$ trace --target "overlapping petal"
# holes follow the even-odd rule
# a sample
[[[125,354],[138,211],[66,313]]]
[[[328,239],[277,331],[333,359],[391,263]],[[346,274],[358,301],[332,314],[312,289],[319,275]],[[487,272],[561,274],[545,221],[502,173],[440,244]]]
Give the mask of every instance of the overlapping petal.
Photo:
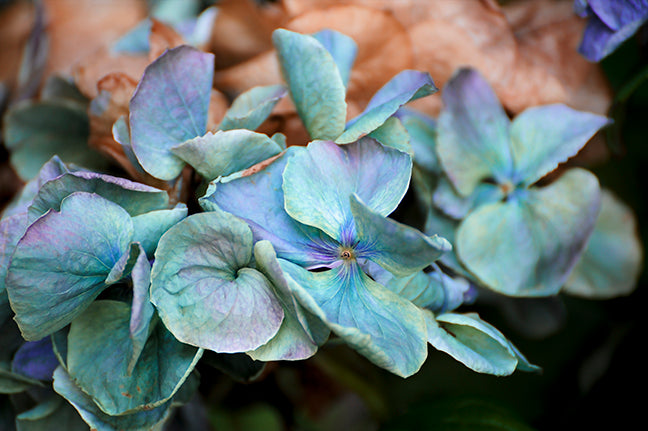
[[[86,308],[106,287],[105,280],[112,268],[126,251],[133,234],[133,225],[129,214],[119,206],[95,194],[75,192],[61,202],[60,212],[50,211],[30,225],[25,234],[16,246],[6,280],[6,288],[22,334],[28,340],[38,340],[67,325]]]
[[[493,90],[477,71],[470,69],[460,69],[444,88],[442,95],[445,107],[438,119],[437,151],[445,171],[459,193],[464,196],[470,195],[479,182],[490,178],[500,182],[506,182],[510,177],[513,166],[509,145],[509,120]]]
[[[482,206],[467,216],[458,228],[456,245],[458,256],[465,266],[486,285],[501,293],[517,296],[547,296],[557,293],[578,260],[594,227],[600,204],[600,190],[596,177],[587,171],[577,168],[569,170],[548,187],[530,189],[504,202],[498,202]]]
[[[349,145],[341,146],[329,141],[315,141],[310,143],[306,150],[299,153],[288,160],[283,175],[283,187],[286,212],[294,219],[304,224],[318,228],[341,243],[350,239],[355,228],[348,198],[354,193],[372,210],[382,216],[387,216],[397,207],[408,188],[411,172],[411,158],[407,154],[389,147],[383,146],[371,138],[366,138]]]
[[[182,342],[219,352],[232,353],[253,350],[269,341],[278,331],[284,316],[283,309],[274,295],[270,281],[258,271],[252,268],[252,233],[246,223],[222,210],[204,213],[195,214],[172,227],[161,239],[155,254],[156,258],[151,275],[151,299],[166,327]],[[189,312],[192,319],[186,319]]]
[[[205,53],[188,46],[181,46],[168,51],[148,66],[130,102],[130,118],[131,144],[137,158],[144,169],[153,176],[165,180],[177,178],[185,163],[171,152],[170,148],[197,136],[202,136],[206,131],[209,105],[213,76],[213,54]]]
[[[427,332],[423,315],[419,308],[375,282],[362,271],[356,263],[345,264],[325,272],[310,272],[285,260],[280,260],[280,264],[285,273],[288,285],[303,306],[323,320],[334,332],[367,358],[379,366],[403,377],[411,376],[420,368],[427,355]]]
[[[335,139],[343,132],[346,118],[345,86],[334,59],[327,49],[314,37],[293,32],[283,29],[273,31],[273,41],[276,48],[283,76],[288,85],[292,99],[299,115],[312,139]]]

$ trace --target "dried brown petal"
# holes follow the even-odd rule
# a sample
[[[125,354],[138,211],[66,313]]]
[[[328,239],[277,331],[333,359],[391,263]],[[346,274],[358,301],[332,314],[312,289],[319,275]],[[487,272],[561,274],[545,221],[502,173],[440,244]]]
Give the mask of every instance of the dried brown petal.
[[[106,46],[134,27],[141,20],[147,16],[146,2],[135,0],[44,0],[47,19],[47,31],[50,39],[48,63],[46,70],[46,76],[56,72],[68,74],[79,61],[94,53],[100,48]],[[101,76],[113,71],[108,69]]]
[[[151,19],[152,23],[151,28],[151,32],[149,38],[149,61],[151,62],[160,56],[167,50],[181,45],[185,43],[183,37],[179,34],[170,26],[156,19]]]
[[[0,9],[0,51],[1,55],[0,64],[0,81],[9,84],[9,87],[14,86],[20,64],[24,45],[29,35],[34,23],[34,7],[30,2],[24,1],[17,1]]]
[[[216,53],[216,68],[221,69],[229,67],[247,60],[272,48],[271,35],[273,30],[281,25],[286,20],[282,8],[276,5],[265,3],[260,7],[252,0],[223,0],[218,3],[218,11],[212,32],[210,51]]]

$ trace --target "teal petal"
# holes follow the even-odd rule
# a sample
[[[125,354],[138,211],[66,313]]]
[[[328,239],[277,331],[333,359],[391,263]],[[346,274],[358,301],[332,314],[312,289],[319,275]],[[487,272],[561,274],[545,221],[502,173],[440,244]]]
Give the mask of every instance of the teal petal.
[[[218,352],[227,353],[243,352],[255,349],[269,341],[278,331],[284,316],[283,309],[274,294],[270,282],[258,271],[251,267],[252,251],[252,232],[244,222],[230,214],[220,211],[195,214],[172,227],[161,239],[155,254],[156,259],[152,271],[151,299],[166,327],[182,342]]]
[[[324,46],[314,37],[300,34],[283,29],[278,29],[273,32],[273,42],[276,48],[283,76],[288,85],[291,96],[299,115],[312,139],[326,139],[331,140],[337,138],[344,130],[346,116],[345,87],[341,76],[334,59]]]
[[[281,147],[267,135],[244,129],[237,129],[228,131],[208,132],[203,136],[199,136],[170,149],[173,153],[194,167],[199,174],[209,181],[241,171],[278,154],[282,151]]]
[[[30,224],[51,209],[57,211],[65,198],[75,192],[84,192],[96,194],[117,204],[130,214],[134,216],[155,210],[167,208],[169,200],[167,192],[142,184],[133,182],[122,178],[91,172],[75,172],[64,174],[50,181],[43,184],[28,210]]]
[[[133,236],[132,241],[140,243],[148,256],[152,257],[154,253],[160,238],[167,230],[187,216],[188,210],[185,204],[181,203],[172,209],[168,209],[152,211],[133,217]]]
[[[351,74],[351,70],[356,59],[358,47],[354,40],[348,36],[336,31],[328,29],[325,29],[311,35],[332,55],[345,87],[347,86]]]
[[[468,213],[482,205],[495,202],[504,199],[505,194],[502,188],[495,184],[487,183],[479,183],[469,196],[462,196],[458,194],[453,186],[446,176],[440,176],[432,197],[432,202],[435,207],[439,209],[446,215],[456,220],[460,220],[466,217]]]
[[[54,382],[53,387],[55,391],[69,402],[78,412],[82,418],[93,430],[100,431],[113,431],[117,429],[125,431],[160,431],[163,424],[169,416],[171,402],[148,411],[144,411],[126,415],[116,416],[109,415],[100,410],[89,395],[83,392],[75,383],[62,366],[59,366],[54,373]]]
[[[473,313],[462,314],[452,313],[442,314],[436,317],[428,311],[425,318],[428,325],[428,335],[430,344],[439,350],[448,354],[472,370],[477,372],[503,376],[512,374],[516,369],[518,362],[516,353],[510,348],[510,343],[496,328],[480,319],[478,315]]]
[[[97,406],[105,413],[113,416],[149,410],[162,405],[172,398],[190,374],[202,354],[201,350],[179,342],[161,325],[157,325],[150,335],[133,369],[129,373],[128,366],[133,348],[130,330],[131,309],[126,303],[109,300],[100,300],[92,303],[85,311],[72,322],[68,336],[67,371],[81,389],[92,398]],[[105,342],[98,343],[97,339]]]
[[[437,152],[446,173],[459,193],[464,196],[469,196],[480,181],[491,178],[500,184],[510,180],[513,164],[510,147],[509,120],[494,92],[477,71],[470,69],[460,69],[445,86],[442,93],[444,107],[438,119]]]
[[[290,288],[304,307],[317,316],[334,332],[360,353],[379,366],[402,377],[406,377],[416,373],[426,359],[427,353],[427,332],[423,315],[420,309],[377,283],[359,269],[358,264],[343,264],[336,268],[322,272],[310,272],[287,261],[279,260]]]
[[[227,211],[246,221],[252,230],[255,241],[268,240],[273,244],[278,256],[307,267],[322,264],[325,250],[337,249],[337,244],[320,231],[297,222],[287,214],[284,208],[284,196],[282,188],[282,173],[288,160],[295,154],[306,149],[293,146],[268,166],[256,173],[224,183],[212,182],[206,196],[200,199],[201,206],[207,211]]]
[[[410,138],[410,144],[412,148],[414,164],[420,167],[427,172],[432,173],[440,173],[441,169],[436,150],[436,131],[437,127],[434,119],[412,109],[401,107],[394,116],[400,119]]]
[[[28,226],[27,214],[16,214],[0,220],[0,306],[5,305],[8,300],[6,293],[5,281],[13,254],[18,243],[24,234]]]
[[[220,130],[243,129],[256,130],[267,118],[276,104],[287,94],[287,89],[281,85],[272,85],[255,87],[243,93],[236,98],[226,113],[219,127]]]
[[[557,293],[580,257],[589,237],[593,231],[600,204],[600,192],[598,182],[594,175],[582,169],[574,168],[564,173],[558,180],[546,187],[530,189],[519,195],[510,195],[508,201],[484,205],[470,214],[458,227],[456,247],[459,258],[468,269],[487,286],[501,293],[514,296],[549,296]]]
[[[637,220],[631,209],[609,190],[603,190],[601,197],[601,209],[593,232],[588,241],[585,251],[580,260],[570,275],[563,291],[569,294],[587,298],[606,299],[630,294],[636,286],[642,268],[643,256],[643,249],[638,235]]]
[[[368,135],[370,137],[375,139],[382,144],[391,147],[395,148],[408,154],[413,158],[413,150],[410,144],[410,138],[408,132],[405,128],[400,120],[396,117],[389,117],[383,124]]]
[[[355,193],[350,197],[350,207],[355,223],[358,241],[356,248],[357,259],[367,258],[371,260],[398,276],[405,276],[425,268],[441,256],[445,251],[449,251],[452,247],[448,241],[438,236],[429,237],[414,228],[384,217],[368,208]]]
[[[438,90],[428,73],[411,70],[405,70],[395,76],[380,89],[374,95],[363,112],[348,123],[345,132],[334,140],[338,143],[344,144],[353,142],[357,140],[380,127],[388,118],[395,114],[400,107],[409,102],[434,93]]]
[[[513,182],[531,185],[544,176],[555,169],[558,165],[576,154],[600,128],[610,124],[610,120],[604,116],[578,111],[561,104],[556,104],[529,108],[517,116],[513,121],[510,128],[511,142],[511,149],[515,172]]]
[[[0,362],[0,394],[15,394],[23,392],[34,386],[45,386],[39,380],[33,379],[11,371],[9,365],[4,363]]]
[[[144,349],[152,329],[157,321],[155,314],[155,309],[150,300],[151,265],[143,248],[139,246],[136,260],[133,268],[131,272],[131,277],[133,289],[133,294],[129,327],[129,334],[132,345],[132,350],[127,369],[128,374],[132,374],[136,364]]]
[[[319,346],[325,342],[330,332],[328,328],[316,317],[302,307],[291,292],[286,279],[280,266],[273,248],[269,241],[258,241],[254,247],[254,254],[257,267],[272,284],[274,292],[284,311],[284,319],[276,335],[267,343],[253,351],[246,353],[255,360],[265,361],[288,360],[303,360],[315,354]]]
[[[16,431],[47,431],[54,430],[77,431],[88,431],[88,426],[80,417],[73,407],[66,402],[63,398],[57,395],[53,395],[32,408],[17,415],[16,416]]]
[[[107,285],[104,281],[114,265],[126,251],[133,233],[131,218],[121,207],[95,194],[76,192],[64,199],[59,212],[51,211],[30,225],[25,234],[16,246],[6,280],[6,287],[17,322],[25,339],[38,340],[54,332],[68,324],[86,308]]]
[[[283,176],[283,187],[286,212],[293,218],[301,223],[321,229],[339,242],[343,242],[343,236],[348,229],[353,229],[352,216],[348,198],[354,193],[372,210],[383,216],[387,216],[396,208],[408,189],[412,163],[409,155],[389,147],[384,146],[369,137],[349,145],[341,146],[329,141],[315,141],[310,143],[306,149],[288,160]]]
[[[123,115],[116,120],[112,127],[112,134],[115,141],[120,144],[124,153],[133,167],[134,167],[136,171],[142,174],[146,173],[144,169],[143,169],[133,151],[130,140],[130,133],[127,116]]]
[[[404,277],[397,277],[393,276],[385,277],[384,281],[372,275],[373,278],[390,290],[420,307],[428,309],[435,313],[441,313],[453,310],[457,308],[463,304],[465,300],[470,298],[471,290],[470,283],[462,277],[453,278],[437,270],[429,273],[420,271]]]
[[[202,136],[206,131],[208,110],[212,85],[214,56],[188,46],[181,46],[167,51],[147,67],[130,103],[130,120],[131,144],[134,152],[143,168],[154,177],[166,180],[171,180],[178,177],[185,163],[171,152],[170,148],[197,136]]]
[[[91,169],[101,170],[107,168],[109,164],[107,160],[94,150],[88,147],[87,142],[89,134],[89,123],[86,106],[78,103],[64,100],[35,101],[25,101],[17,104],[8,110],[3,119],[3,137],[5,146],[9,150],[11,163],[23,180],[30,180],[36,176],[44,163],[51,159],[53,155],[57,155],[67,163],[71,163]]]

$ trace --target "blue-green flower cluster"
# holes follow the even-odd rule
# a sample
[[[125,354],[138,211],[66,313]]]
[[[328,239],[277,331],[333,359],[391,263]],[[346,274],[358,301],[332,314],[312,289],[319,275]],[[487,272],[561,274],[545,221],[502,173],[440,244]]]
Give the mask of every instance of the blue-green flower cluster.
[[[25,341],[10,358],[0,362],[0,386],[7,394],[52,381],[54,393],[31,416],[59,411],[62,396],[93,429],[156,429],[169,417],[172,407],[191,399],[199,380],[195,369],[205,350],[220,353],[242,353],[257,361],[302,360],[311,357],[328,339],[336,337],[378,366],[404,378],[417,372],[426,360],[429,343],[477,372],[508,376],[516,369],[536,370],[500,332],[473,312],[455,311],[474,300],[478,288],[488,288],[507,295],[547,296],[557,293],[581,258],[596,224],[602,197],[594,175],[574,167],[546,186],[537,182],[577,152],[608,119],[557,105],[530,109],[510,122],[489,87],[474,71],[461,70],[443,91],[445,108],[437,123],[402,107],[407,103],[438,91],[428,73],[405,70],[379,90],[359,116],[347,122],[346,87],[357,50],[352,39],[333,31],[304,35],[279,29],[273,39],[286,85],[256,87],[236,97],[217,129],[207,130],[214,56],[185,45],[167,51],[147,68],[130,102],[130,114],[113,124],[114,137],[136,169],[158,179],[164,190],[67,163],[55,155],[33,175],[20,194],[5,211],[0,222],[0,318],[13,317]],[[256,132],[280,100],[289,95],[312,141],[305,147],[286,147],[286,137]],[[407,194],[412,177],[430,213],[425,233],[390,217]],[[20,126],[20,107],[9,118],[8,141],[34,142],[37,133]],[[594,288],[576,275],[573,291],[605,290],[605,273]],[[197,205],[180,201],[186,189],[195,194]],[[595,250],[584,255],[595,264],[602,256]],[[595,241],[599,248],[611,242],[603,235]]]

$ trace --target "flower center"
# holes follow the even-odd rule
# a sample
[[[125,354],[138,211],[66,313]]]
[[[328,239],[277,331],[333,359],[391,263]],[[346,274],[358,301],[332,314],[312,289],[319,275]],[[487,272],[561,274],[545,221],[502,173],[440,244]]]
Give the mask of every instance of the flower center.
[[[353,249],[351,248],[345,247],[341,247],[339,250],[339,256],[342,260],[346,260],[346,261],[355,259],[355,253]]]

